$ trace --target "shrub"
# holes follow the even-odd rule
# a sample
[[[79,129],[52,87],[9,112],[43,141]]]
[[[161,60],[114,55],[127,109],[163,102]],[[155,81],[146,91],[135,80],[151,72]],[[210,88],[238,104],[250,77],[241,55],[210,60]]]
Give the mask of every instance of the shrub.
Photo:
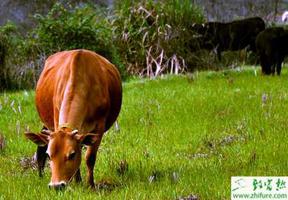
[[[45,16],[39,14],[35,15],[36,20],[38,24],[36,28],[33,32],[34,37],[39,49],[47,54],[50,54],[58,51],[82,48],[92,50],[98,52],[104,56],[111,57],[111,53],[107,47],[110,43],[111,39],[111,30],[110,32],[109,24],[105,18],[103,13],[101,10],[90,7],[92,6],[78,7],[75,9],[70,8],[66,8],[61,4],[55,4],[48,14]]]
[[[35,16],[38,25],[32,34],[34,40],[38,47],[39,51],[47,55],[49,55],[55,52],[74,49],[88,49],[96,52],[105,57],[117,66],[119,66],[122,76],[124,73],[121,66],[123,66],[119,57],[113,46],[112,39],[112,29],[107,17],[107,9],[98,7],[94,7],[87,5],[80,7],[73,8],[71,7],[66,8],[61,4],[55,4],[49,13],[45,16],[39,14]]]
[[[11,22],[9,22],[4,25],[0,27],[0,91],[6,88],[11,89],[12,80],[10,76],[10,70],[9,63],[10,65],[11,55],[14,54],[16,50],[17,52],[17,47],[19,43],[21,37],[16,25]]]

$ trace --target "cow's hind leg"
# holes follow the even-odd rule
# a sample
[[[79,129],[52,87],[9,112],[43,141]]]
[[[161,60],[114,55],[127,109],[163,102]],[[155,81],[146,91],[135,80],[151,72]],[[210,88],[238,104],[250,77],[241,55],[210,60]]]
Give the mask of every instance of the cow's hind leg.
[[[221,55],[221,50],[217,48],[216,50],[216,54],[219,62],[220,61],[221,63],[221,58],[222,60]]]
[[[97,138],[94,144],[90,146],[87,147],[86,156],[85,154],[87,169],[88,169],[87,174],[87,181],[90,187],[93,188],[95,187],[94,181],[94,177],[93,170],[95,165],[97,153],[99,147],[101,142],[105,127],[105,124],[103,123],[102,123],[98,125],[98,129],[95,134],[97,137]]]

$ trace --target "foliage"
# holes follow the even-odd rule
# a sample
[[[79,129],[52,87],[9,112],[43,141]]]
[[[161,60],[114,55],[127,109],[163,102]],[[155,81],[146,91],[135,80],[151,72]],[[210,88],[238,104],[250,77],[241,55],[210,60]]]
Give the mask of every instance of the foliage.
[[[12,69],[7,66],[9,62],[8,60],[10,55],[12,55],[17,49],[19,42],[20,34],[17,29],[16,25],[11,22],[7,22],[6,24],[0,27],[0,91],[4,89],[5,88],[11,88],[12,80],[10,76],[10,70]]]
[[[20,91],[16,93],[5,93],[0,95],[0,135],[4,136],[6,143],[5,147],[0,151],[0,185],[6,187],[0,187],[0,199],[121,199],[176,199],[194,194],[201,199],[230,199],[230,192],[231,176],[282,176],[288,174],[287,163],[287,123],[288,113],[282,111],[288,109],[287,76],[287,68],[283,69],[282,77],[260,76],[260,69],[256,70],[249,66],[249,69],[226,70],[221,72],[210,71],[178,76],[166,76],[152,80],[143,79],[126,82],[123,86],[124,95],[122,109],[118,120],[120,129],[118,133],[113,127],[104,136],[97,157],[95,171],[95,180],[100,189],[90,190],[85,182],[86,169],[83,148],[82,169],[83,183],[79,184],[73,183],[64,191],[55,192],[47,187],[50,177],[50,170],[46,166],[44,178],[39,178],[37,171],[22,162],[32,157],[36,149],[35,144],[25,139],[23,132],[28,129],[37,132],[42,128],[34,103],[34,91]],[[123,162],[129,166],[125,170],[119,170]]]
[[[228,53],[223,62],[218,62],[213,53],[206,51],[195,51],[199,47],[191,29],[192,23],[200,23],[204,21],[203,12],[189,0],[162,0],[158,1],[150,0],[138,0],[132,1],[125,0],[116,2],[112,10],[95,6],[84,4],[75,7],[70,4],[55,4],[47,15],[34,14],[35,26],[25,35],[21,35],[15,25],[10,24],[0,27],[0,63],[1,67],[0,74],[0,90],[7,89],[34,88],[44,65],[45,59],[50,55],[59,51],[79,48],[90,49],[105,57],[118,67],[123,79],[130,75],[136,75],[153,77],[166,73],[178,73],[203,69],[220,69],[230,66],[238,65],[240,54],[236,53]]]
[[[25,36],[18,33],[17,38],[10,34],[8,25],[1,28],[4,30],[0,33],[0,41],[6,45],[0,45],[5,52],[6,58],[8,58],[5,64],[5,75],[0,74],[0,76],[6,84],[0,84],[7,89],[31,88],[35,86],[40,73],[48,56],[59,51],[74,49],[88,49],[96,52],[105,57],[117,66],[122,66],[119,58],[112,42],[112,33],[110,25],[106,16],[106,11],[103,9],[86,5],[82,7],[69,7],[70,3],[66,6],[56,3],[47,15],[36,14],[34,17],[36,21],[36,27],[29,32]],[[121,73],[124,70],[120,69]]]
[[[193,22],[203,22],[203,16],[201,10],[188,0],[149,1],[126,1],[117,1],[112,13],[109,13],[107,9],[84,4],[83,5],[74,7],[69,4],[64,4],[56,3],[48,13],[47,15],[38,14],[34,15],[35,23],[35,28],[28,32],[27,35],[18,35],[17,39],[9,40],[10,41],[15,41],[13,45],[9,43],[9,48],[14,50],[7,53],[7,58],[5,74],[0,76],[4,80],[8,83],[9,87],[5,86],[5,88],[29,88],[34,87],[44,64],[45,59],[50,55],[58,51],[83,48],[94,51],[105,57],[118,67],[123,78],[128,75],[155,76],[160,74],[169,72],[174,73],[179,73],[187,70],[187,66],[193,66],[193,70],[195,65],[192,65],[195,56],[190,52],[189,47],[191,43],[191,35],[189,28]]]
[[[105,19],[103,11],[99,9],[95,9],[89,6],[73,8],[66,8],[61,4],[56,3],[47,15],[45,16],[39,14],[35,15],[37,22],[37,27],[33,32],[34,38],[40,50],[47,54],[51,54],[60,51],[74,49],[79,49],[81,48],[95,51],[106,57],[111,58],[111,47],[109,46],[111,43],[111,32],[107,20]]]
[[[189,32],[189,28],[193,22],[203,22],[203,16],[197,6],[192,4],[190,0],[179,0],[157,1],[150,0],[146,1],[132,1],[126,0],[117,2],[115,8],[115,15],[112,23],[114,31],[114,35],[118,50],[126,65],[128,65],[127,71],[133,74],[137,74],[151,76],[157,75],[169,71],[177,73],[184,70],[190,63],[185,61],[189,59],[189,42],[191,38],[191,34]]]
[[[27,37],[23,36],[18,28],[13,23],[9,22],[0,28],[0,35],[1,61],[0,68],[1,66],[0,75],[0,80],[2,80],[0,86],[0,91],[5,90],[9,90],[25,88],[31,88],[35,86],[39,73],[40,66],[43,64],[45,58],[39,52],[32,40]]]
[[[47,55],[63,50],[78,49],[88,49],[96,52],[108,59],[118,67],[124,79],[125,74],[121,60],[114,46],[112,39],[112,30],[108,15],[108,10],[101,7],[94,7],[90,5],[86,5],[82,7],[70,7],[66,8],[63,4],[56,3],[47,15],[45,16],[39,14],[35,15],[36,20],[38,25],[32,33],[33,39],[39,50]]]

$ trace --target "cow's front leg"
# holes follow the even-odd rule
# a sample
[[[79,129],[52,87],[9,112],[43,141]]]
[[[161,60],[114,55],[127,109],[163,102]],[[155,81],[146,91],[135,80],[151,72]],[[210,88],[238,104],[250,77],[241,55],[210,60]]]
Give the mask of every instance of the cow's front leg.
[[[271,69],[271,74],[274,75],[275,73],[276,64],[272,64]]]
[[[221,49],[219,49],[218,45],[215,49],[218,60],[219,61],[221,62]]]
[[[98,126],[99,128],[96,134],[95,135],[97,138],[95,142],[90,146],[87,147],[86,156],[85,154],[87,169],[88,169],[87,176],[87,181],[90,187],[93,188],[95,187],[94,181],[94,177],[93,170],[95,165],[97,153],[99,147],[101,142],[104,131],[104,125],[102,125],[101,128]]]
[[[280,75],[281,73],[281,69],[282,63],[284,59],[279,59],[277,62],[277,66],[276,71],[277,69],[277,75]]]

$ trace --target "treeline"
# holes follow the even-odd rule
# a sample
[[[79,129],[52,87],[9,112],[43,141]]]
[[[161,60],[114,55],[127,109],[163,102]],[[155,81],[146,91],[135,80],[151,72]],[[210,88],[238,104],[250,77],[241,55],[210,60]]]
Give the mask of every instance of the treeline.
[[[116,1],[112,9],[103,8],[92,5],[84,5],[77,7],[68,6],[58,3],[54,5],[47,15],[35,14],[33,17],[36,23],[35,27],[27,32],[25,35],[21,34],[17,26],[12,23],[8,23],[0,28],[0,89],[14,89],[33,88],[43,67],[45,59],[50,55],[58,51],[81,48],[90,49],[102,55],[108,59],[118,67],[124,80],[128,75],[148,76],[152,77],[165,73],[179,73],[183,71],[192,71],[198,68],[209,68],[213,62],[208,54],[204,56],[198,52],[191,52],[195,45],[194,38],[190,28],[193,23],[203,23],[204,19],[202,10],[189,0],[135,1],[123,0],[121,1]]]

